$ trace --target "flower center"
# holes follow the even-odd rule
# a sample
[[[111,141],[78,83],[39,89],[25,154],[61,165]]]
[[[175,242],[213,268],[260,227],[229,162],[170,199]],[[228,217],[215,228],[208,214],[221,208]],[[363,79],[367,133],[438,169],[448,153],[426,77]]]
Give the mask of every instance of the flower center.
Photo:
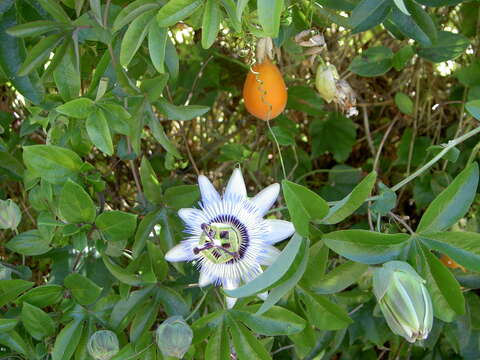
[[[203,232],[200,238],[198,247],[194,248],[194,253],[197,254],[201,252],[203,256],[212,262],[218,264],[232,262],[242,257],[244,252],[246,243],[242,234],[247,232],[242,228],[238,228],[232,224],[224,222],[213,222],[209,224],[205,223],[201,225]]]

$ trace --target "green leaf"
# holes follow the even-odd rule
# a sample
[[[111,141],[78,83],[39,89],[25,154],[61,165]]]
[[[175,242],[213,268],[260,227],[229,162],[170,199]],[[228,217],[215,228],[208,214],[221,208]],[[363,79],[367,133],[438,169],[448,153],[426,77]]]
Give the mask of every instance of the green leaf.
[[[348,159],[349,156],[356,141],[356,124],[350,119],[337,112],[331,112],[326,120],[321,119],[317,119],[312,122],[310,126],[310,134],[312,138],[312,157],[318,157],[322,155],[326,152],[331,152],[337,162],[343,162]]]
[[[18,71],[18,76],[25,76],[31,73],[35,69],[44,63],[48,58],[53,49],[60,44],[60,42],[64,40],[63,34],[53,34],[42,39],[34,45],[27,55],[22,65]]]
[[[441,158],[449,161],[453,163],[457,161],[460,155],[460,151],[457,147],[452,147]],[[434,157],[436,155],[445,149],[448,145],[449,144],[441,144],[439,145],[434,145],[430,146],[427,148],[427,152],[431,152]]]
[[[52,352],[52,360],[69,360],[75,352],[76,348],[79,343],[82,333],[84,325],[83,320],[79,319],[75,319],[65,326],[56,337]]]
[[[0,67],[18,92],[37,105],[43,100],[44,90],[37,74],[33,72],[28,76],[18,76],[17,74],[20,67],[25,58],[25,47],[23,39],[16,38],[7,34],[6,30],[17,24],[17,10],[16,6],[11,6],[7,12],[3,13],[0,23]]]
[[[323,107],[324,103],[325,103],[320,94],[311,87],[303,86],[292,86],[288,88],[287,108],[292,109],[303,112],[313,116],[319,116],[325,114],[325,111]]]
[[[401,112],[405,114],[411,115],[413,114],[414,106],[413,102],[410,98],[409,96],[402,92],[397,92],[395,95],[395,103]]]
[[[19,320],[15,319],[0,319],[0,334],[3,333],[8,332],[14,329],[18,323]]]
[[[60,22],[69,23],[71,22],[71,20],[60,4],[55,1],[47,0],[38,0],[38,1],[43,8],[56,20]]]
[[[305,328],[306,322],[305,320],[293,312],[278,306],[273,306],[267,311],[260,315],[259,312],[260,305],[255,305],[251,306],[245,307],[240,311],[232,310],[231,315],[237,320],[242,322],[253,331],[257,334],[268,336],[290,335],[300,332]]]
[[[130,3],[121,10],[118,14],[113,24],[113,31],[115,32],[119,30],[124,26],[128,24],[142,14],[150,10],[155,9],[159,9],[160,5],[159,2],[152,0],[137,0]]]
[[[66,51],[66,54],[62,58],[62,59],[53,71],[53,76],[58,89],[60,95],[64,101],[68,101],[77,98],[80,92],[81,87],[81,83],[80,74],[77,70],[74,64],[73,58],[74,54],[70,51]],[[73,50],[71,46],[70,49]]]
[[[225,11],[227,14],[233,28],[236,33],[241,32],[242,28],[240,19],[237,16],[237,12],[239,5],[238,6],[234,0],[221,0],[222,6],[224,7]]]
[[[81,119],[86,118],[95,110],[95,103],[89,98],[82,97],[70,101],[64,104],[57,107],[56,111],[62,114],[70,117],[77,118]]]
[[[411,0],[405,0],[405,4],[407,8],[410,13],[412,18],[415,22],[422,30],[428,37],[432,42],[436,42],[438,34],[436,26],[434,21],[431,17],[422,6],[418,5],[415,1]]]
[[[474,100],[466,103],[465,107],[466,109],[475,119],[480,120],[480,100]]]
[[[266,36],[274,38],[278,36],[280,25],[281,16],[284,4],[284,0],[257,0],[258,19],[263,29]]]
[[[223,290],[229,297],[247,297],[264,291],[278,283],[288,271],[293,263],[302,245],[305,240],[296,233],[291,239],[272,265],[267,268],[264,272],[248,283],[234,290]]]
[[[433,62],[441,62],[454,59],[464,53],[470,43],[469,39],[459,34],[443,31],[439,31],[437,40],[429,46],[423,46],[417,49],[417,54],[421,57]]]
[[[282,180],[282,188],[287,206],[293,223],[297,232],[304,237],[308,237],[309,233],[309,221],[323,218],[328,212],[328,203],[318,195],[304,186],[296,184],[287,180]]]
[[[30,304],[41,308],[55,304],[62,300],[63,296],[63,287],[59,285],[49,284],[36,287],[30,290],[21,296],[16,300],[19,303],[23,302],[27,302]]]
[[[168,36],[166,41],[165,56],[165,63],[170,74],[170,78],[174,81],[178,78],[179,72],[179,59],[175,46],[172,41]]]
[[[201,43],[203,48],[206,49],[210,48],[215,41],[220,27],[220,22],[222,18],[222,14],[220,9],[218,0],[206,0],[205,6],[203,14],[202,27],[202,34]]]
[[[392,6],[391,1],[387,0],[362,0],[356,6],[353,10],[349,22],[352,28],[353,28],[352,32],[357,33],[365,31],[378,25],[386,18]]]
[[[395,192],[382,183],[380,182],[378,187],[379,189],[379,193],[378,198],[370,208],[375,212],[383,216],[387,215],[396,205],[397,201],[397,197]]]
[[[322,241],[318,241],[312,245],[309,250],[309,257],[306,270],[300,283],[301,283],[303,287],[309,288],[324,276],[326,268],[328,264],[329,249]]]
[[[365,201],[370,195],[377,178],[377,173],[373,171],[363,179],[348,195],[338,202],[330,209],[328,215],[320,221],[325,224],[335,224],[341,222],[356,211]]]
[[[135,239],[134,243],[132,247],[132,254],[133,258],[137,258],[141,253],[145,246],[147,241],[150,237],[150,235],[154,229],[155,225],[159,222],[162,215],[162,210],[156,210],[156,211],[149,213],[141,220],[139,224],[135,235]]]
[[[363,274],[368,269],[368,265],[351,261],[347,261],[334,269],[324,276],[318,279],[312,286],[312,291],[318,294],[332,294],[340,292],[356,282]]]
[[[157,100],[161,96],[164,89],[167,84],[169,77],[169,73],[165,73],[150,79],[144,79],[140,87],[141,91],[144,93],[148,100],[152,102]]]
[[[430,7],[437,7],[446,6],[455,5],[463,1],[464,0],[415,0],[419,3]]]
[[[124,320],[128,315],[132,314],[134,310],[143,304],[153,291],[154,286],[149,286],[132,292],[126,297],[119,300],[114,306],[112,311],[110,315],[110,323],[111,327],[117,331],[123,330],[128,324],[124,324],[124,326],[120,327]]]
[[[362,230],[343,230],[333,232],[323,235],[322,239],[330,249],[351,260],[367,264],[376,264],[385,262],[397,258],[407,243],[409,236],[406,234],[386,234]]]
[[[159,246],[151,241],[147,241],[147,252],[150,259],[152,269],[158,281],[162,281],[167,277],[168,271],[168,265],[163,253]]]
[[[301,279],[305,272],[308,263],[309,255],[309,241],[308,239],[302,243],[302,245],[292,265],[287,273],[283,276],[279,285],[275,287],[269,292],[267,297],[259,309],[256,314],[260,315],[266,312],[273,306],[295,286]]]
[[[131,117],[130,113],[123,107],[117,104],[113,103],[105,103],[100,105],[102,112],[106,119],[111,132],[126,135],[130,135],[130,127],[129,125]]]
[[[147,158],[143,157],[141,161],[140,171],[140,175],[144,194],[147,199],[154,204],[161,204],[163,198],[161,186],[156,175]]]
[[[0,280],[0,308],[10,303],[22,293],[27,290],[31,288],[34,284],[34,283],[18,279],[13,280]]]
[[[113,276],[121,282],[133,286],[140,286],[142,283],[142,278],[139,274],[133,273],[123,268],[115,263],[109,258],[107,256],[103,256],[103,261],[106,267]]]
[[[189,314],[190,306],[182,296],[172,288],[161,285],[157,287],[156,293],[156,297],[163,303],[164,309],[168,316],[172,316],[177,315],[185,317]]]
[[[18,25],[11,27],[6,31],[8,35],[18,37],[28,37],[32,36],[36,37],[52,31],[62,29],[61,25],[57,22],[45,20],[37,20],[39,21],[34,21]]]
[[[50,251],[50,239],[43,237],[40,231],[36,229],[34,229],[19,234],[14,237],[5,244],[6,248],[17,253],[27,256],[35,256],[44,254]]]
[[[158,12],[157,17],[157,21],[160,27],[168,27],[174,25],[178,22],[183,20],[192,14],[203,2],[202,0],[169,0]]]
[[[215,330],[213,334],[208,340],[206,347],[205,354],[205,359],[214,360],[222,360],[230,358],[230,346],[228,337],[228,333],[225,328],[224,321],[221,321],[219,325],[215,327]]]
[[[307,317],[312,324],[319,329],[324,330],[339,330],[347,327],[353,322],[344,309],[338,305],[332,302],[325,296],[311,293],[301,288],[297,288],[300,299],[304,303]]]
[[[168,27],[163,27],[165,28],[160,27],[156,21],[152,21],[149,26],[148,41],[148,45],[150,57],[152,63],[156,70],[160,73],[165,73],[164,65],[166,49],[168,34]]]
[[[100,294],[101,294],[102,288],[95,284],[93,281],[86,277],[77,273],[72,273],[67,276],[64,280],[64,284],[66,288],[70,289],[75,299],[79,304],[84,305],[88,305],[94,303],[97,299]]]
[[[137,342],[141,335],[151,327],[156,320],[156,318],[159,308],[159,304],[152,301],[145,303],[142,307],[135,309],[135,315],[131,324],[129,334],[129,338],[132,343]]]
[[[128,239],[134,234],[136,227],[136,223],[137,215],[120,211],[107,211],[102,213],[96,218],[95,223],[98,228],[108,239],[116,241],[117,240],[123,240]]]
[[[409,45],[403,46],[400,50],[395,53],[392,61],[394,69],[398,71],[399,71],[406,67],[408,63],[413,56],[414,55],[414,51],[412,47]]]
[[[447,255],[459,264],[473,271],[480,272],[480,234],[469,232],[439,232],[437,233],[426,233],[421,235],[420,240],[428,247]]]
[[[190,207],[196,203],[200,198],[200,193],[198,185],[180,185],[178,186],[170,187],[166,189],[165,194],[165,203],[169,206],[176,210],[183,208]]]
[[[202,115],[209,111],[210,107],[207,106],[197,105],[177,106],[168,102],[164,99],[160,98],[157,103],[160,109],[166,116],[170,120],[177,120],[181,121],[190,120],[194,118]]]
[[[473,163],[460,172],[448,187],[444,190],[431,202],[421,219],[416,231],[421,233],[442,231],[452,226],[461,218],[465,215],[473,201],[476,193],[479,177],[478,163]]]
[[[430,46],[437,36],[435,25],[429,15],[417,5],[415,6],[419,7],[415,9],[416,16],[410,16],[405,14],[399,10],[394,8],[389,18],[399,31],[405,36],[412,39],[425,46]]]
[[[83,187],[69,179],[65,184],[60,192],[59,207],[60,214],[67,222],[76,224],[81,223],[93,223],[96,215],[96,209],[94,204],[88,193],[83,188]]]
[[[148,118],[148,126],[150,127],[153,136],[158,143],[170,154],[177,158],[181,158],[182,157],[176,148],[172,143],[165,133],[165,132],[157,117],[149,112],[150,116]]]
[[[420,273],[423,278],[427,281],[426,285],[432,299],[433,307],[435,316],[443,321],[450,322],[454,319],[454,313],[462,316],[465,312],[465,300],[458,282],[450,271],[444,266],[440,260],[427,249],[422,247],[423,258],[424,264]]]
[[[382,46],[372,47],[363,52],[361,55],[356,56],[350,65],[349,70],[361,76],[368,77],[373,77],[385,74],[387,72],[391,69],[392,65],[393,54],[392,50],[386,47]]]
[[[86,129],[89,137],[93,144],[100,150],[111,157],[114,151],[112,139],[110,131],[106,117],[104,111],[101,109],[97,109],[88,116],[86,123]]]
[[[4,345],[14,351],[26,356],[26,357],[31,359],[35,356],[33,352],[21,336],[15,331],[9,331],[11,332],[0,333],[0,344]]]
[[[6,171],[10,176],[16,180],[22,180],[24,172],[24,168],[22,163],[18,159],[7,152],[3,151],[0,151],[0,168]]]
[[[269,354],[258,339],[243,325],[237,322],[230,318],[230,329],[235,350],[238,356],[238,360],[272,360]]]
[[[149,27],[150,22],[154,19],[156,9],[152,9],[145,12],[132,21],[122,39],[120,51],[120,64],[125,67],[127,67],[140,47],[147,34]]]
[[[25,328],[35,339],[40,340],[47,336],[51,336],[55,334],[56,328],[54,321],[50,317],[49,315],[37,307],[33,306],[26,302],[24,302],[22,308],[21,315],[21,319],[23,324]]]

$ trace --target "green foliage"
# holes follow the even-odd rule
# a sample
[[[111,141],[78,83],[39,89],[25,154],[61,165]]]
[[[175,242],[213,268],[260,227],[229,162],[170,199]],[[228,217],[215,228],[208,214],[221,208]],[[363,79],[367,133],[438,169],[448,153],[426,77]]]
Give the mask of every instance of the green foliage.
[[[181,349],[185,360],[272,359],[480,358],[478,339],[480,327],[480,256],[478,171],[480,121],[479,1],[454,0],[132,0],[37,0],[4,0],[0,5],[0,239],[3,254],[0,263],[0,358],[74,360],[91,359],[87,345],[93,333],[108,329],[119,341],[119,353],[111,359],[165,359],[155,331],[174,316],[194,338]],[[372,273],[390,259],[409,263],[423,280],[433,304],[434,326],[427,340],[410,347],[389,328],[372,293]],[[285,111],[267,123],[247,114],[241,85],[263,51],[279,69],[288,89]],[[245,220],[248,241],[235,251],[231,236],[244,236],[240,230],[208,215],[219,211]],[[315,88],[316,69],[321,65],[337,70],[330,84],[333,98],[323,99]],[[231,261],[206,273],[202,245],[216,260],[227,253]],[[222,205],[205,200],[216,195],[197,176],[204,174],[224,198]],[[268,106],[265,95],[281,88],[262,89],[267,82],[254,76],[261,91],[259,103]],[[203,224],[225,230],[211,242]],[[246,187],[237,180],[227,183],[231,172],[240,168]],[[239,259],[253,259],[246,269],[231,269]],[[258,39],[269,37],[265,49],[255,49]],[[237,285],[237,271],[244,274]]]

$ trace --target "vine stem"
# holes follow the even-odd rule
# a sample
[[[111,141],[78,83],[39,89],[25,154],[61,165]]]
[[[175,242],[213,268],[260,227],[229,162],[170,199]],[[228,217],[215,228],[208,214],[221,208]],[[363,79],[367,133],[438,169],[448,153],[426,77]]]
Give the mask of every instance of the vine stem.
[[[185,321],[188,321],[200,308],[206,297],[208,293],[208,291],[205,291],[202,297],[199,301],[196,306],[190,314],[185,319]]]
[[[390,189],[395,192],[414,179],[420,175],[426,170],[436,163],[438,161],[449,151],[454,147],[459,144],[471,137],[479,133],[480,133],[480,127],[477,127],[469,132],[455,139],[449,141],[445,147],[434,157],[424,165],[413,173],[397,184]]]
[[[279,143],[270,125],[270,120],[267,120],[267,125],[272,136],[276,145],[278,153],[279,153],[279,157],[282,169],[283,174],[285,179],[287,179],[287,176],[285,167],[281,150]]]

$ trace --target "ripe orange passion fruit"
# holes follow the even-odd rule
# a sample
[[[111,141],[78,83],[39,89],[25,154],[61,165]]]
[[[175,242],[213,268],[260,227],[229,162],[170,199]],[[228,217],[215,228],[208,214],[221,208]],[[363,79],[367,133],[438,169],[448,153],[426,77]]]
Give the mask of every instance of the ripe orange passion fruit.
[[[252,69],[248,74],[245,81],[243,91],[243,96],[246,108],[249,113],[258,118],[264,120],[269,120],[274,118],[284,111],[287,100],[287,91],[286,86],[278,67],[274,64],[266,57],[262,63],[255,64]]]

